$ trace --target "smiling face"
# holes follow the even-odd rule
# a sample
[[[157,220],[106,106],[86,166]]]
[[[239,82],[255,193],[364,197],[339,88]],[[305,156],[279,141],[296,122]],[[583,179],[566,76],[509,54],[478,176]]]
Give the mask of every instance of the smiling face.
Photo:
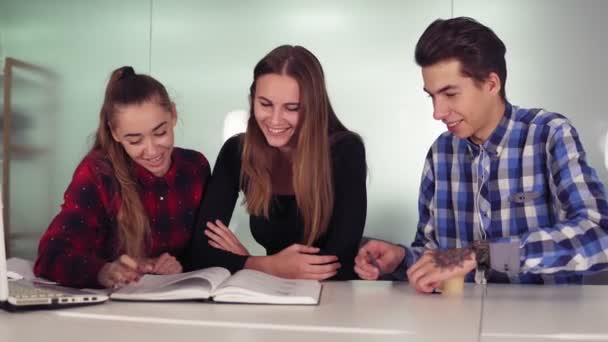
[[[497,126],[504,113],[504,104],[500,96],[500,81],[496,73],[490,73],[487,79],[482,82],[476,82],[470,77],[464,76],[461,71],[461,64],[458,60],[450,59],[422,68],[422,74],[424,82],[424,89],[433,100],[433,116],[435,120],[440,120],[446,125],[447,129],[457,137],[463,139],[469,138],[477,144],[483,143],[491,134]]]
[[[295,142],[293,138],[297,130],[301,107],[300,102],[300,91],[299,86],[296,80],[290,76],[275,74],[266,74],[257,79],[255,85],[255,96],[253,100],[254,115],[257,123],[260,129],[263,133],[268,144],[279,149],[284,152],[290,151]]]
[[[125,105],[118,107],[111,125],[111,129],[114,140],[121,144],[129,156],[137,163],[156,176],[161,177],[167,173],[171,164],[171,155],[174,144],[174,134],[173,130],[176,123],[176,115],[175,110],[169,111],[155,101],[146,101],[140,104]]]

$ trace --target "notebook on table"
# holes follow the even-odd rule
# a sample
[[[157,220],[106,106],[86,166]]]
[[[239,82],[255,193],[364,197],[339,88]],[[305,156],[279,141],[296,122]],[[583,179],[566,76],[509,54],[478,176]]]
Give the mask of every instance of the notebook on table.
[[[2,194],[0,190],[0,308],[12,311],[31,309],[49,309],[80,305],[87,305],[101,303],[108,300],[108,296],[104,294],[94,294],[78,290],[45,283],[39,283],[31,279],[9,280],[8,275],[5,245],[5,236],[2,211]]]

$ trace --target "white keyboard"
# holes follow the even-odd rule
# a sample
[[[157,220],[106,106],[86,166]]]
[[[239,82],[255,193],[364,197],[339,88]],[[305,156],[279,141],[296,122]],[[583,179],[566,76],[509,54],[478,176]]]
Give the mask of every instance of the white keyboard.
[[[38,298],[55,298],[60,297],[65,295],[60,292],[48,289],[32,287],[17,283],[13,282],[9,282],[9,292],[10,296],[21,299]]]

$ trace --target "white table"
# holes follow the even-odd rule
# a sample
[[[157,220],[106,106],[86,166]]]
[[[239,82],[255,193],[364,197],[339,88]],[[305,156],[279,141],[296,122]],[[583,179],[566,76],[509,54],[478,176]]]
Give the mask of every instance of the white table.
[[[13,314],[0,313],[0,341],[34,341],[43,338],[47,341],[65,341],[84,338],[86,342],[108,341],[118,339],[172,342],[189,340],[248,341],[314,342],[319,341],[434,341],[443,340],[469,342],[479,340],[481,305],[484,288],[467,284],[463,297],[450,297],[418,294],[405,283],[352,281],[348,282],[328,282],[324,284],[320,306],[294,306],[215,304],[191,302],[173,303],[155,303],[111,302],[100,305],[45,312],[33,312]]]
[[[530,342],[553,341],[608,341],[608,286],[588,285],[555,286],[505,285],[489,284],[483,300],[483,308],[481,341],[488,342],[521,341]]]

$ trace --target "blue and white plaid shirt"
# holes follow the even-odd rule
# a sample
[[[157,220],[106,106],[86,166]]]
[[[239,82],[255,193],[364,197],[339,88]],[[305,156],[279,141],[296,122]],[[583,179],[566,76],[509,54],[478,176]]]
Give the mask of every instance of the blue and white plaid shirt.
[[[575,129],[563,115],[538,109],[522,109],[507,103],[504,117],[489,138],[480,146],[467,139],[459,139],[449,132],[443,133],[435,142],[428,153],[423,171],[419,199],[419,220],[416,237],[407,253],[402,269],[415,263],[425,249],[447,249],[470,246],[473,241],[487,239],[490,243],[490,256],[493,270],[488,281],[528,283],[581,283],[583,275],[608,267],[608,204],[604,187],[593,168],[587,163],[585,152]],[[466,280],[471,281],[474,274],[469,274]]]

